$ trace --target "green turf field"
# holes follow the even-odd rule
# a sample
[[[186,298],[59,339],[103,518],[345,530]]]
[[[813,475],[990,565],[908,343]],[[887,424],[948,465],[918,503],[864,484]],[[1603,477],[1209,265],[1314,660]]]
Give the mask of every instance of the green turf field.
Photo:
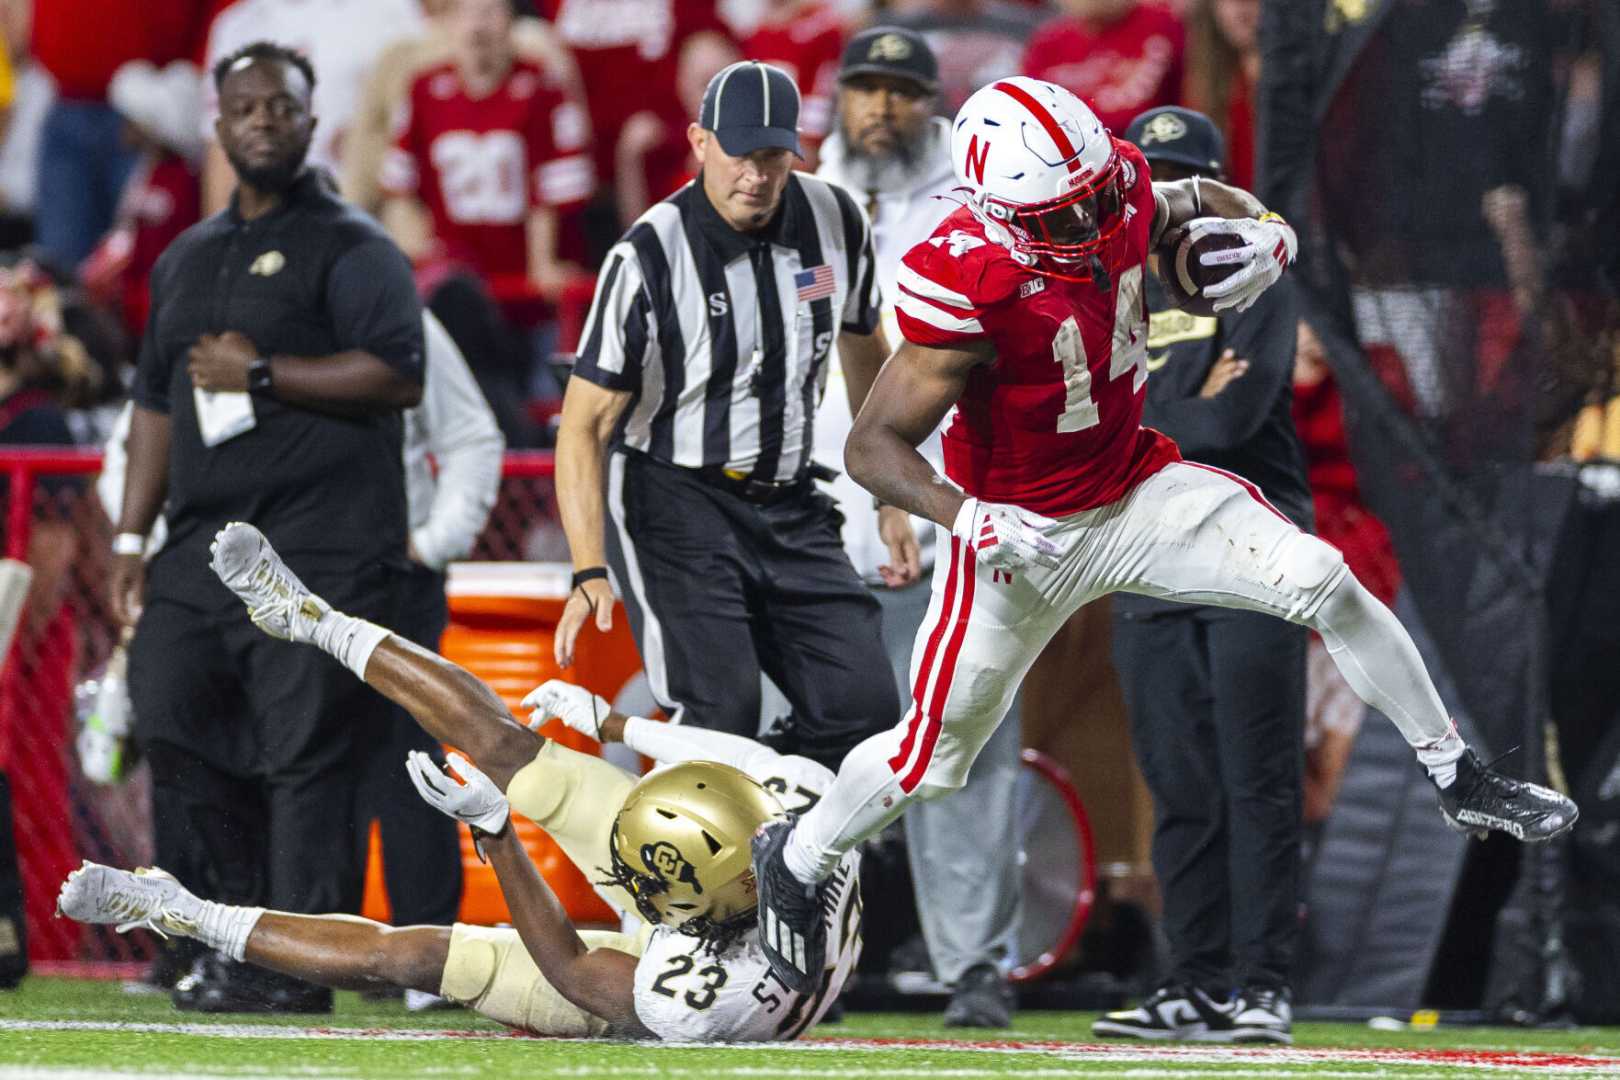
[[[521,1038],[463,1011],[409,1014],[397,1003],[367,1003],[343,993],[335,1016],[286,1018],[181,1016],[161,997],[125,994],[118,984],[34,977],[13,993],[0,993],[0,1078],[211,1077],[569,1077],[815,1078],[953,1080],[1007,1076],[1047,1078],[1108,1074],[1158,1078],[1210,1073],[1286,1078],[1299,1077],[1620,1076],[1620,1029],[1533,1031],[1476,1028],[1383,1033],[1361,1025],[1299,1024],[1294,1048],[1098,1045],[1088,1040],[1089,1014],[1025,1012],[1014,1029],[989,1037],[948,1032],[929,1015],[864,1014],[816,1031],[813,1038],[786,1046],[677,1047]]]

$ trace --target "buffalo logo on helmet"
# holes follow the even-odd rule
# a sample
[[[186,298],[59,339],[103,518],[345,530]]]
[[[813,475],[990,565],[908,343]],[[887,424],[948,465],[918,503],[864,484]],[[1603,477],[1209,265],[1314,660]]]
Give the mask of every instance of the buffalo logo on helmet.
[[[702,895],[703,889],[697,878],[695,869],[675,845],[667,841],[660,841],[655,844],[644,844],[640,851],[641,860],[648,869],[658,874],[666,880],[690,885],[697,894]]]
[[[913,46],[903,36],[893,33],[885,33],[876,38],[868,48],[867,61],[879,61],[896,62],[906,60],[912,54]]]
[[[1171,113],[1161,113],[1148,121],[1143,128],[1140,145],[1145,147],[1154,143],[1167,143],[1175,141],[1187,135],[1187,127],[1181,118]]]

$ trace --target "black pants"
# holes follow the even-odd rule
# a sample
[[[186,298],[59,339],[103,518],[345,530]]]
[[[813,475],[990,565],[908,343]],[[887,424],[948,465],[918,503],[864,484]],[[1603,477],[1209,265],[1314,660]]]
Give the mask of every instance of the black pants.
[[[1171,948],[1172,977],[1218,994],[1237,986],[1288,986],[1298,937],[1306,630],[1266,615],[1207,607],[1188,607],[1164,614],[1119,613],[1114,622],[1114,654],[1130,714],[1135,753],[1155,803],[1153,862],[1163,897],[1164,926]]]
[[[371,820],[379,822],[384,875],[394,925],[449,925],[457,919],[463,886],[460,841],[455,822],[419,798],[405,771],[406,754],[414,749],[426,752],[443,764],[443,749],[404,709],[393,705],[384,724],[362,745],[357,840],[360,844],[362,864]],[[397,631],[412,642],[437,653],[448,619],[444,575],[419,566],[404,578]]]
[[[151,764],[155,860],[200,894],[225,901],[306,913],[358,911],[363,887],[353,830],[360,734],[386,724],[389,704],[335,660],[311,646],[272,639],[252,625],[239,604],[202,609],[159,595],[146,605],[130,650],[129,685],[136,717],[135,736]],[[306,583],[340,609],[390,626],[394,620],[395,574],[373,567],[345,576],[305,576]]]
[[[832,499],[813,488],[772,506],[760,506],[700,481],[692,472],[656,463],[640,454],[613,453],[609,467],[609,559],[624,591],[633,630],[653,692],[662,707],[681,722],[753,737],[758,733],[761,708],[760,672],[767,673],[794,709],[779,747],[836,768],[854,744],[897,723],[900,707],[881,636],[881,610],[848,561],[840,537],[841,518]]]

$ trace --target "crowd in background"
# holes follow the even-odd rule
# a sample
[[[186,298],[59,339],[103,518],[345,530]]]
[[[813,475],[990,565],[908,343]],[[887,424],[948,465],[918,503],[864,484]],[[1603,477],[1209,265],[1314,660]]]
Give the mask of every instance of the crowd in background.
[[[305,51],[316,69],[319,126],[310,161],[334,174],[346,197],[378,216],[414,261],[421,293],[466,353],[512,447],[545,446],[563,371],[550,362],[572,351],[604,251],[630,221],[694,174],[685,134],[708,78],[738,57],[782,66],[800,87],[809,167],[832,122],[835,68],[844,41],[877,20],[922,30],[941,61],[940,111],[948,116],[977,85],[1019,72],[1058,82],[1091,102],[1116,134],[1145,107],[1184,102],[1219,119],[1231,150],[1227,173],[1239,184],[1251,183],[1259,0],[878,0],[343,0],[0,0],[0,124],[0,247],[6,263],[26,262],[56,287],[68,335],[95,368],[94,384],[61,403],[74,408],[119,401],[144,326],[150,270],[169,241],[194,222],[226,207],[232,177],[212,132],[212,62],[252,39],[278,40]],[[73,420],[76,439],[99,443],[106,424],[95,412]]]

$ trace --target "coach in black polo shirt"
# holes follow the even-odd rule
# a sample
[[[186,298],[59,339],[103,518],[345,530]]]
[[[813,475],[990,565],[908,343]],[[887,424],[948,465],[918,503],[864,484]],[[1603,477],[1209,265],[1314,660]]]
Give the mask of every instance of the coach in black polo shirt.
[[[356,751],[387,715],[387,704],[328,656],[268,639],[242,617],[239,602],[209,571],[209,544],[217,528],[238,519],[258,525],[308,584],[341,607],[388,624],[408,548],[400,410],[419,401],[424,369],[421,313],[407,260],[375,223],[334,197],[303,164],[315,123],[309,107],[315,75],[301,55],[259,42],[223,59],[214,72],[221,102],[216,131],[239,179],[230,208],[183,233],[159,260],[152,279],[152,306],[135,381],[127,484],[117,539],[112,602],[125,622],[140,616],[128,673],[139,742],[152,766],[157,861],[189,885],[234,901],[296,912],[357,911],[361,883],[351,831]],[[222,976],[200,1008],[330,1008],[330,992],[259,975]],[[168,540],[143,571],[141,549],[160,508],[169,526]]]
[[[1259,613],[1189,605],[1122,593],[1113,596],[1115,657],[1130,714],[1135,751],[1155,803],[1153,861],[1161,891],[1171,964],[1167,983],[1138,1008],[1105,1015],[1092,1028],[1096,1035],[1173,1039],[1194,1034],[1223,1041],[1291,1041],[1289,981],[1298,934],[1306,629]],[[1312,502],[1291,411],[1297,312],[1291,283],[1282,280],[1246,311],[1202,318],[1172,307],[1156,275],[1146,279],[1149,313],[1147,398],[1142,423],[1174,437],[1187,461],[1221,468],[1251,483],[1276,510],[1307,531],[1313,527]],[[1138,115],[1125,136],[1141,148],[1157,181],[1221,176],[1222,139],[1208,117],[1167,106]]]
[[[869,223],[848,193],[793,168],[799,100],[792,78],[772,67],[744,61],[722,70],[710,83],[688,139],[702,166],[700,177],[646,212],[609,253],[566,395],[557,447],[559,502],[577,574],[556,638],[558,663],[571,664],[577,635],[588,617],[606,630],[614,605],[605,567],[610,562],[623,592],[654,696],[674,720],[754,736],[760,722],[762,669],[780,687],[794,710],[783,741],[789,749],[836,767],[847,749],[898,718],[899,704],[881,640],[879,609],[844,554],[835,504],[814,485],[811,438],[829,352],[836,342],[846,371],[852,407],[857,409],[888,351],[881,334]]]

